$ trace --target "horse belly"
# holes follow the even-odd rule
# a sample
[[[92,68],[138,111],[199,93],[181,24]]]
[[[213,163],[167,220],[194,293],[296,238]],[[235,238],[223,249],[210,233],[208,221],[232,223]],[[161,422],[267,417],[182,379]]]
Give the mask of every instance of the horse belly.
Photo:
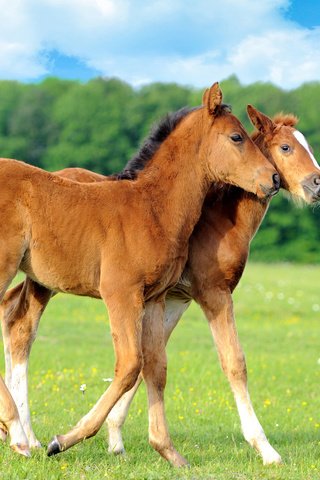
[[[175,287],[169,290],[165,300],[165,322],[164,326],[165,330],[165,336],[167,340],[171,333],[179,321],[184,312],[186,311],[189,306],[191,302],[191,298],[179,290],[180,289]]]
[[[161,269],[153,271],[151,275],[146,277],[147,283],[145,290],[145,299],[146,301],[161,295],[165,292],[174,287],[174,286],[178,281],[182,272],[182,270],[186,260],[186,255],[185,257],[181,256],[168,264]]]
[[[21,263],[20,268],[28,277],[47,288],[56,292],[60,292],[71,293],[77,295],[83,295],[100,298],[99,288],[100,276],[100,266],[98,262],[78,257],[73,253],[68,256],[44,255],[35,248],[31,248],[26,253]]]

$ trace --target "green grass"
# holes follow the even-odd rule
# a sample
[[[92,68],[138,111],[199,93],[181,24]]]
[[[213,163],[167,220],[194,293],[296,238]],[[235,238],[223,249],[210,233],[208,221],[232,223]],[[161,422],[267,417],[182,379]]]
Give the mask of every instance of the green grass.
[[[174,470],[147,443],[147,418],[145,389],[141,388],[133,403],[123,432],[127,453],[124,458],[108,456],[104,427],[96,436],[55,457],[47,458],[44,449],[34,453],[30,460],[16,455],[4,444],[0,445],[0,479],[7,479],[139,479],[206,479],[229,480],[260,479],[307,480],[320,478],[320,400],[319,389],[320,363],[319,332],[320,298],[319,289],[320,267],[252,264],[248,268],[234,296],[239,334],[247,359],[251,397],[258,416],[272,445],[279,451],[284,461],[284,465],[264,467],[260,458],[244,441],[240,429],[238,416],[228,384],[220,369],[207,324],[198,306],[192,305],[173,334],[168,349],[168,379],[166,391],[166,410],[172,438],[176,447],[190,461],[191,469]],[[34,430],[45,446],[53,434],[67,432],[95,402],[107,385],[102,379],[113,375],[113,351],[103,302],[83,298],[61,295],[53,299],[43,317],[31,357],[30,372],[30,397]],[[83,382],[88,386],[84,395],[78,390]]]

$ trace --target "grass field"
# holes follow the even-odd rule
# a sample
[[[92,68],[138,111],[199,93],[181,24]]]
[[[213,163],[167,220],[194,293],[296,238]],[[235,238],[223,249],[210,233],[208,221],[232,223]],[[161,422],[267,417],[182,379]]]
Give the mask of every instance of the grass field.
[[[174,470],[148,445],[147,436],[146,392],[142,387],[134,401],[124,429],[124,437],[127,453],[124,458],[108,456],[104,428],[96,436],[55,457],[47,458],[44,449],[33,453],[31,460],[16,456],[7,445],[0,444],[0,479],[126,479],[208,479],[227,480],[268,479],[299,480],[320,479],[320,399],[319,390],[320,368],[320,295],[319,291],[320,267],[252,264],[248,266],[244,276],[234,296],[239,333],[247,358],[251,397],[258,416],[272,445],[279,451],[284,461],[284,465],[264,467],[260,458],[247,444],[242,437],[237,413],[228,384],[220,369],[207,324],[198,306],[192,305],[174,332],[168,347],[168,379],[166,393],[166,407],[169,426],[175,446],[190,461],[191,469]],[[31,357],[30,372],[30,396],[34,429],[45,447],[53,434],[67,432],[95,402],[107,385],[103,379],[113,376],[113,355],[110,335],[102,302],[89,299],[61,295],[53,299],[45,313]],[[84,395],[79,389],[84,382],[88,387]],[[3,373],[3,359],[1,354],[1,370]]]

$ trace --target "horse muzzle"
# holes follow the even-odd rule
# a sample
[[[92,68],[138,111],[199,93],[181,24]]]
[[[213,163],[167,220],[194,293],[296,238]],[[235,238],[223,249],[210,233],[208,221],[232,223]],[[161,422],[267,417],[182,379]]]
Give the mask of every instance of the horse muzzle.
[[[313,174],[309,176],[301,182],[302,187],[305,195],[306,201],[309,203],[315,203],[320,201],[320,171],[319,173]]]
[[[280,188],[280,176],[277,172],[272,175],[272,181],[273,182],[268,185],[264,184],[260,184],[260,188],[263,194],[264,198],[268,199],[272,197],[277,194]],[[260,197],[262,196],[258,194],[259,198]]]

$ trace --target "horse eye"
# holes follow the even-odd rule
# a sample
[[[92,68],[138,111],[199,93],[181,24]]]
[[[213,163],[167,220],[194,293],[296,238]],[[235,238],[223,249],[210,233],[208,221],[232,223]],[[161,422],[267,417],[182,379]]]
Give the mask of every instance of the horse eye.
[[[280,147],[283,152],[287,153],[291,151],[291,147],[287,144],[282,144],[284,145],[280,145],[282,146]]]
[[[233,142],[238,143],[242,142],[243,140],[243,139],[242,135],[238,133],[235,133],[230,136],[230,137]]]

